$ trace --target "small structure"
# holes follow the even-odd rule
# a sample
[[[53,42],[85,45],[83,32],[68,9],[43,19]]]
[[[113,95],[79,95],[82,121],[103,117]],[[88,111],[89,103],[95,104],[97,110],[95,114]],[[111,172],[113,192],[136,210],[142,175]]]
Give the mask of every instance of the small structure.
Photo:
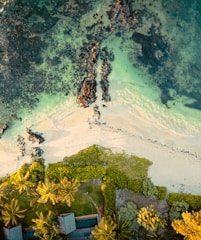
[[[95,225],[99,225],[98,224],[101,218],[100,215],[96,214],[90,214],[92,215],[88,215],[75,217],[76,230],[68,234],[67,236],[69,240],[79,240],[90,239],[91,231],[95,229]]]
[[[67,235],[67,238],[70,240],[77,240],[90,239],[91,232],[98,223],[99,222],[101,217],[97,214],[93,214],[89,215],[75,217],[74,214],[75,213],[65,213],[58,216],[59,229],[61,234]]]
[[[5,227],[3,228],[4,232],[4,234],[5,240],[23,240],[22,227],[21,223],[20,225],[19,225],[12,227]]]
[[[74,213],[65,213],[58,216],[59,227],[60,233],[64,234],[65,235],[66,235],[76,230],[76,226],[75,221]]]

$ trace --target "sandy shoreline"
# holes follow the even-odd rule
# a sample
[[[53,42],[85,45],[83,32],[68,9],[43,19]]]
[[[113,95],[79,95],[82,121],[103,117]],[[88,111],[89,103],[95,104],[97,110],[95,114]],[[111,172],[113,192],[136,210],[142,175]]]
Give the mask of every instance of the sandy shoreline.
[[[179,115],[170,112],[164,106],[158,107],[154,102],[138,93],[138,86],[129,83],[129,79],[143,77],[128,71],[131,66],[123,66],[120,72],[119,67],[122,62],[120,57],[119,64],[116,60],[110,78],[110,92],[112,101],[103,106],[100,95],[100,88],[97,92],[98,97],[96,103],[86,109],[80,107],[76,102],[76,97],[72,96],[64,97],[59,100],[59,96],[41,98],[41,104],[29,114],[26,113],[23,121],[15,124],[12,128],[7,130],[0,141],[0,177],[16,171],[23,163],[32,161],[29,155],[30,148],[35,146],[27,143],[26,156],[18,159],[19,153],[16,140],[19,134],[27,138],[26,132],[26,128],[30,128],[34,131],[42,133],[45,140],[40,146],[44,152],[43,156],[46,164],[62,161],[63,157],[72,154],[93,144],[98,144],[105,147],[109,147],[114,151],[120,151],[124,150],[129,153],[152,160],[153,164],[149,170],[149,175],[154,183],[158,185],[166,186],[169,191],[177,192],[177,191],[201,195],[201,138],[200,125],[189,124],[186,120]],[[94,116],[93,107],[97,103],[101,114],[99,120]]]
[[[42,133],[46,141],[40,145],[44,152],[43,157],[45,158],[46,164],[61,161],[64,156],[73,154],[82,149],[94,144],[98,144],[102,146],[109,147],[114,151],[119,151],[124,150],[129,153],[152,160],[153,164],[149,170],[149,175],[155,184],[167,186],[168,191],[178,192],[177,191],[195,194],[201,194],[201,151],[199,148],[200,143],[200,138],[195,136],[190,136],[172,131],[153,124],[153,122],[147,120],[135,112],[136,109],[121,101],[117,91],[113,91],[113,100],[104,107],[97,101],[101,115],[100,120],[97,125],[93,116],[93,107],[85,109],[79,107],[75,102],[75,97],[71,97],[62,104],[55,110],[38,113],[38,117],[34,112],[25,122],[23,134],[26,138],[25,127],[30,127],[34,130]],[[0,141],[0,154],[1,158],[0,165],[0,178],[17,170],[24,162],[30,162],[30,157],[27,149],[27,156],[17,160],[18,150],[14,137],[19,131],[10,129]]]

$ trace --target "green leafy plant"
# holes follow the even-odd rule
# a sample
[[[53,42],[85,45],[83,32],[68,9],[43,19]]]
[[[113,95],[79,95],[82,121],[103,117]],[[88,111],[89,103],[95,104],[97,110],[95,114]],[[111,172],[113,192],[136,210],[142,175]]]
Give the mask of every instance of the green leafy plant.
[[[32,186],[33,188],[34,184],[32,182],[28,181],[28,179],[30,175],[29,171],[26,172],[26,174],[24,174],[20,171],[18,171],[15,176],[16,177],[12,179],[11,184],[13,185],[14,189],[18,190],[21,195],[24,191],[28,191]]]
[[[141,208],[138,214],[137,220],[139,224],[145,228],[151,234],[150,236],[156,239],[158,239],[160,238],[160,234],[159,233],[160,229],[165,227],[166,225],[166,221],[159,216],[153,206],[151,205],[150,207],[142,208]]]
[[[189,208],[190,207],[195,210],[200,210],[201,208],[201,196],[199,195],[184,194],[176,193],[170,193],[168,199],[167,198],[167,202],[171,207],[174,201],[175,202],[181,202],[183,201],[189,204]]]
[[[54,218],[55,217],[54,215],[51,211],[48,211],[48,212],[45,216],[42,212],[38,213],[37,214],[37,218],[36,218],[32,220],[33,223],[32,227],[34,231],[35,229],[34,235],[38,237],[38,238],[42,240],[46,240],[61,239],[59,235],[59,228],[58,230],[57,224]]]
[[[91,238],[95,240],[129,240],[131,237],[131,232],[129,228],[130,222],[126,220],[121,220],[120,216],[116,214],[112,215],[114,216],[110,216],[102,217],[101,220],[98,225],[95,226],[95,230],[92,230],[91,234]]]
[[[142,191],[145,196],[148,197],[157,196],[158,192],[157,188],[152,182],[150,178],[145,178],[143,181]]]
[[[19,203],[17,199],[13,198],[10,203],[5,203],[2,208],[1,212],[2,216],[2,219],[6,227],[18,225],[19,221],[19,219],[24,218],[25,215],[24,214],[26,211],[26,209],[20,209]]]
[[[59,200],[62,202],[64,202],[70,207],[72,203],[75,199],[74,200],[74,196],[78,189],[80,185],[78,182],[73,182],[69,181],[67,177],[64,177],[60,182],[60,184],[58,184],[58,192]]]
[[[183,217],[181,216],[183,212],[187,212],[188,208],[189,208],[189,204],[183,201],[181,202],[173,202],[173,203],[170,209],[169,214],[170,221],[172,222],[173,220],[180,219]]]
[[[201,234],[201,209],[200,211],[196,211],[191,213],[190,212],[182,213],[182,219],[180,220],[175,220],[172,222],[172,226],[176,232],[184,236],[184,239],[191,240],[200,240]]]
[[[124,220],[126,220],[130,222],[129,228],[132,230],[135,230],[139,228],[139,224],[137,222],[137,215],[139,211],[136,204],[135,203],[131,201],[127,201],[124,205],[119,208],[118,214],[119,214],[121,219]]]
[[[95,230],[92,230],[91,234],[91,238],[94,240],[116,240],[116,234],[115,230],[117,226],[117,225],[113,220],[111,216],[106,216],[108,217],[102,217],[98,225],[95,226]]]

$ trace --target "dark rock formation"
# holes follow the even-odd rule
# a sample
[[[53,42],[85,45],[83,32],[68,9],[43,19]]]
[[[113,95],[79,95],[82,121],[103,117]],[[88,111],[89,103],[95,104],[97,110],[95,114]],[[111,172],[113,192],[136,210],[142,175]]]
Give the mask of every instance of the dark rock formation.
[[[41,148],[37,147],[33,147],[31,150],[31,157],[35,159],[41,157],[43,153],[43,150]]]
[[[25,140],[24,137],[23,137],[19,135],[18,134],[17,143],[17,147],[19,147],[20,154],[22,157],[25,156],[26,152],[25,144]]]
[[[27,128],[28,137],[29,138],[27,139],[33,143],[39,143],[40,144],[46,140],[40,135],[42,134],[35,133],[30,129]]]
[[[121,33],[120,32],[126,29],[129,29],[138,23],[138,21],[136,16],[137,15],[130,11],[130,7],[127,1],[125,0],[116,0],[116,2],[114,6],[113,4],[110,12],[108,12],[108,13],[111,23],[111,28],[112,32],[118,32],[121,36]]]
[[[137,43],[141,44],[142,50],[142,56],[139,56],[139,60],[140,60],[146,65],[150,65],[156,70],[168,57],[168,52],[169,46],[167,42],[164,38],[163,36],[158,33],[155,33],[154,29],[150,29],[150,35],[146,35],[141,33],[136,32],[132,35],[131,39]]]
[[[0,127],[0,136],[1,138],[1,134],[2,136],[7,129],[8,129],[8,125],[6,123],[4,124]]]
[[[78,97],[77,99],[80,105],[84,107],[87,107],[96,100],[96,79],[95,81],[96,74],[94,66],[97,60],[99,52],[99,43],[96,41],[92,41],[89,51],[86,51],[86,49],[83,49],[82,53],[80,55],[80,66],[84,73],[85,71],[86,76],[83,81],[82,84],[81,88],[79,92]]]

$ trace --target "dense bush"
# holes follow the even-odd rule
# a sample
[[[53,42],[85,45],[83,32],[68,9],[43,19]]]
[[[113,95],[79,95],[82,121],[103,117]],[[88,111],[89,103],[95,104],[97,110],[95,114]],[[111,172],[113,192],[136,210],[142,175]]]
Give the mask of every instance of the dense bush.
[[[108,169],[107,167],[105,178],[109,179],[110,181],[114,182],[115,185],[120,188],[126,188],[128,186],[128,182],[129,180],[125,173],[124,173],[116,168],[117,167],[109,167]]]
[[[201,196],[197,195],[185,194],[174,193],[170,193],[168,198],[167,201],[170,206],[172,206],[174,202],[181,202],[183,201],[189,204],[189,207],[193,209],[194,210],[200,210],[201,208]]]
[[[29,170],[29,178],[27,180],[35,184],[36,184],[40,181],[44,181],[45,173],[45,169],[44,160],[45,159],[41,158],[36,161],[34,161],[30,164],[26,163],[21,166],[15,174],[10,175],[10,182],[12,182],[18,172],[22,174],[24,176]]]
[[[136,193],[142,193],[142,180],[138,179],[130,179],[128,183],[127,188]]]
[[[167,188],[163,186],[156,186],[156,187],[158,191],[157,195],[157,199],[162,200],[164,200],[166,198],[167,194]]]
[[[182,219],[181,213],[182,214],[183,212],[187,212],[187,211],[189,207],[189,204],[188,203],[181,201],[183,202],[173,202],[173,203],[170,209],[169,214],[169,218],[172,223],[173,220]]]
[[[67,164],[69,165],[80,166],[86,166],[90,165],[95,166],[100,165],[104,166],[106,163],[106,153],[107,155],[105,148],[100,147],[96,145],[93,145],[85,149],[81,150],[77,153],[73,155],[68,157],[64,157],[63,161]]]
[[[135,203],[131,201],[127,201],[123,206],[121,206],[118,212],[118,213],[120,216],[121,220],[126,220],[130,221],[130,226],[128,227],[132,230],[137,230],[139,228],[139,224],[137,222],[137,215],[139,211],[136,204]]]
[[[145,178],[143,181],[142,191],[145,196],[147,197],[156,196],[158,195],[158,191],[157,187],[153,184],[150,178]]]
[[[61,162],[60,162],[53,164],[49,164],[49,165],[46,171],[46,177],[50,179],[49,180],[54,182],[57,183],[66,176],[70,180],[72,180],[73,172],[74,167],[72,166],[68,166],[65,164]]]
[[[44,159],[40,158],[42,159],[38,159],[38,161],[33,161],[29,168],[30,175],[28,180],[36,184],[37,183],[40,181],[44,181],[45,173]]]
[[[82,182],[88,181],[92,179],[98,179],[105,175],[105,169],[101,166],[87,166],[83,167],[74,167],[73,176],[71,177],[76,180]]]
[[[46,172],[46,177],[50,179],[51,181],[55,182],[59,182],[65,176],[70,180],[74,180],[82,182],[87,181],[91,179],[95,179],[102,178],[102,175],[103,177],[105,173],[105,169],[101,166],[90,166],[78,167],[71,165],[70,166],[63,163],[57,163],[55,164],[50,164],[47,169]]]
[[[129,178],[143,178],[147,176],[148,167],[152,164],[149,160],[142,158],[137,157],[133,155],[129,155],[124,152],[117,153],[113,153],[110,149],[101,147],[97,145],[93,145],[89,147],[78,152],[78,153],[68,157],[64,157],[63,161],[68,165],[73,165],[77,167],[82,167],[92,165],[90,166],[95,166],[114,167],[120,171],[125,173]]]
[[[103,182],[102,185],[102,191],[104,199],[104,214],[107,215],[111,216],[116,213],[116,187],[114,183],[112,182],[106,182],[108,183]]]

